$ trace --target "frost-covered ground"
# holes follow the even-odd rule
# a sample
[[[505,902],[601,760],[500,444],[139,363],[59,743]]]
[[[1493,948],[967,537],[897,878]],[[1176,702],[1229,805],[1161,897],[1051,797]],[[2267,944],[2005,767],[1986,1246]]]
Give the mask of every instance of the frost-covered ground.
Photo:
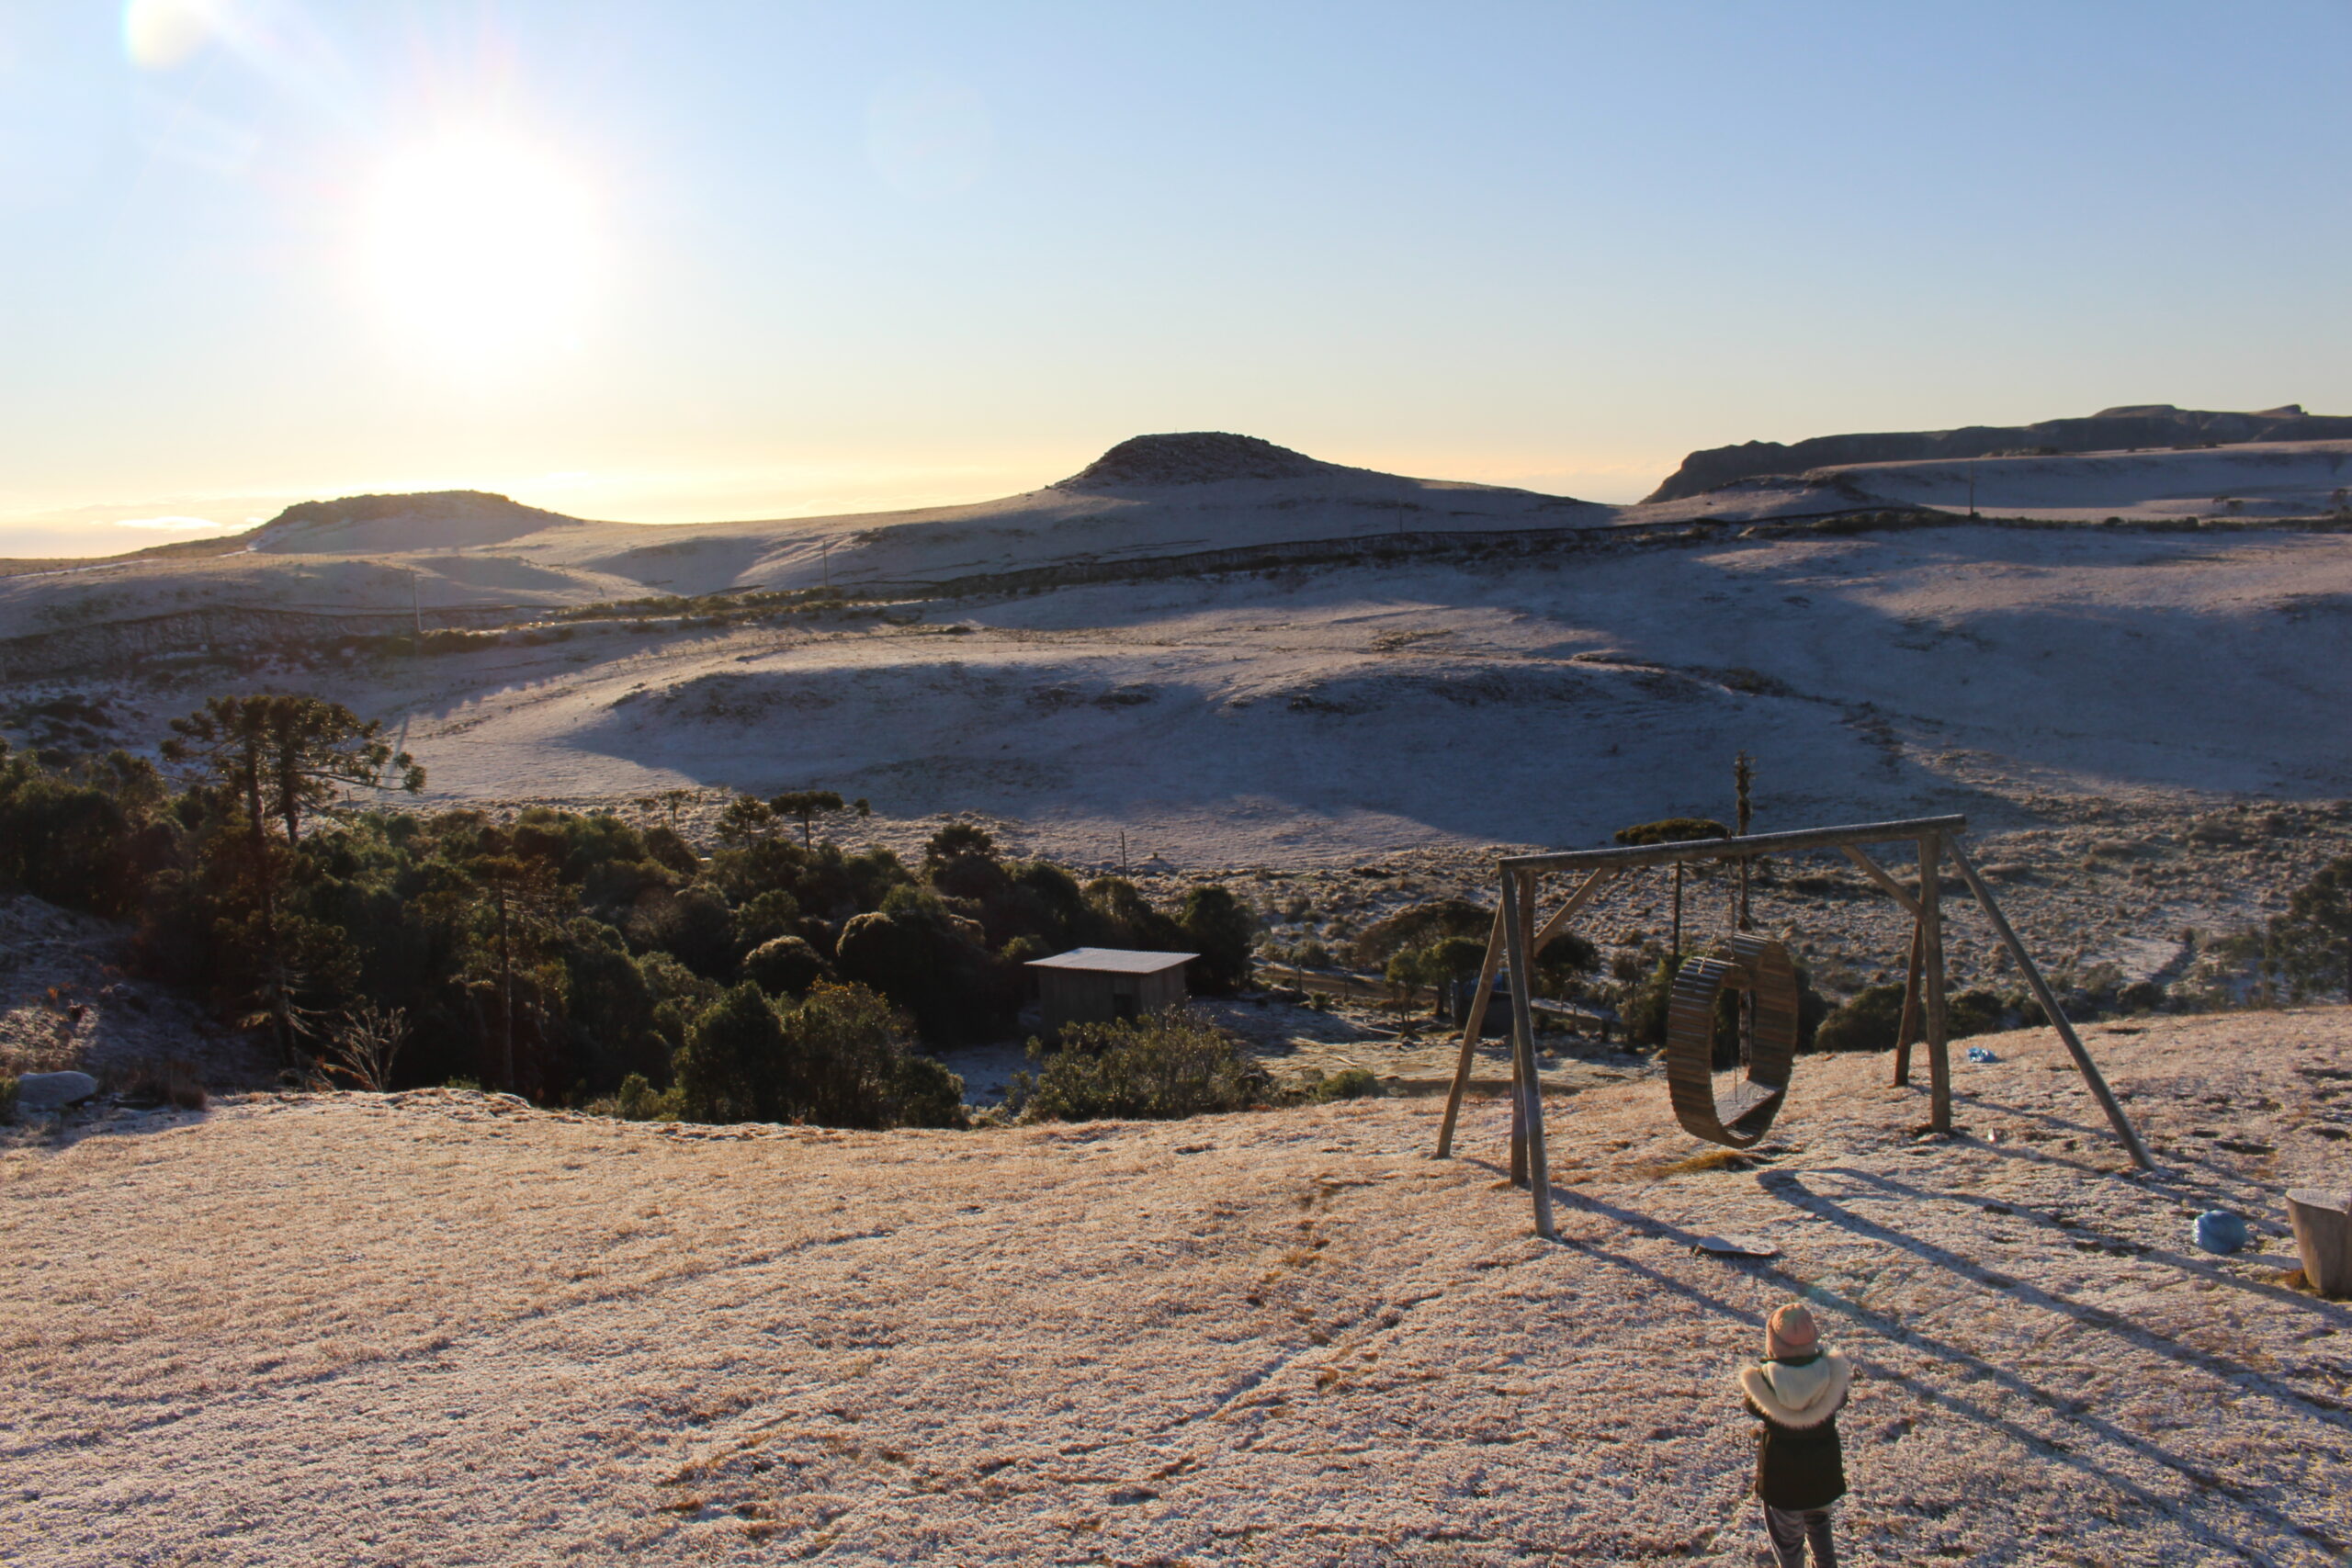
[[[1501,1109],[1474,1103],[1461,1161],[1428,1160],[1436,1105],[1399,1100],[1151,1125],[1053,1126],[962,1134],[654,1128],[551,1114],[447,1091],[248,1101],[17,1134],[0,1159],[0,1540],[9,1560],[39,1564],[862,1562],[1482,1562],[1758,1558],[1747,1430],[1728,1388],[1770,1304],[1804,1293],[1861,1371],[1844,1429],[1854,1495],[1840,1511],[1852,1562],[2335,1562],[2352,1539],[2352,1310],[2288,1288],[2278,1191],[2344,1176],[2352,1097],[2345,1010],[2160,1020],[2090,1036],[2166,1169],[2132,1178],[2046,1033],[1993,1037],[2000,1064],[1959,1067],[1961,1139],[1916,1140],[1922,1096],[1884,1087],[1884,1059],[1807,1060],[1769,1157],[1690,1168],[1654,1077],[1552,1100],[1562,1243],[1532,1237],[1525,1197],[1500,1182]],[[2188,1216],[2218,1202],[2255,1219],[2259,1254],[2223,1260],[2188,1248]],[[1693,1257],[1694,1235],[1761,1235],[1782,1251],[1767,1264]]]

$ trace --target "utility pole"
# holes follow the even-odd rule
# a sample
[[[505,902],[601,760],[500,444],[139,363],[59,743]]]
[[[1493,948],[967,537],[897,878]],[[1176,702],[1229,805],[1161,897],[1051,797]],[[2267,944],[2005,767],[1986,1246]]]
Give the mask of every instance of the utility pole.
[[[1736,800],[1736,833],[1743,838],[1749,834],[1752,817],[1752,785],[1754,771],[1750,755],[1744,750],[1736,754],[1735,775]],[[1743,857],[1739,863],[1737,928],[1744,931],[1751,930],[1750,912],[1750,862]]]
[[[1735,766],[1736,833],[1743,838],[1749,834],[1752,818],[1753,763],[1749,755],[1744,750],[1736,754]],[[1739,1060],[1744,1068],[1754,1061],[1756,997],[1753,987],[1742,989],[1738,994],[1736,1020]],[[1736,928],[1744,932],[1753,930],[1750,914],[1750,859],[1743,855],[1738,862]]]

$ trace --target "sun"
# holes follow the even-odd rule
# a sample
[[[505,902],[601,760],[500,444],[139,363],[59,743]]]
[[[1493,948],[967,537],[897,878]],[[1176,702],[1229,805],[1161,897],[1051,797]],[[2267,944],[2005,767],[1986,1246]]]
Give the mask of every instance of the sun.
[[[599,269],[599,238],[591,190],[575,171],[537,147],[502,135],[469,131],[417,144],[387,160],[377,175],[365,212],[361,255],[371,288],[399,340],[457,367],[478,371],[505,369],[575,341],[585,321]]]

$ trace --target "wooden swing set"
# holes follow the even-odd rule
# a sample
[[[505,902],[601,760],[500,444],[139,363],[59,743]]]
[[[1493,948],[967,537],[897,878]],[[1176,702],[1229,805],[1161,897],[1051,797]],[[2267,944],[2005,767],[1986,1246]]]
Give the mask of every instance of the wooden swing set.
[[[1951,1133],[1951,1105],[1940,881],[1947,856],[2011,955],[2119,1139],[2140,1168],[2154,1169],[2150,1155],[2040,972],[1959,841],[1967,819],[1958,815],[1782,832],[1506,857],[1498,862],[1499,898],[1479,981],[1465,1020],[1460,1053],[1434,1153],[1448,1158],[1497,976],[1507,973],[1511,1015],[1511,1180],[1531,1190],[1538,1235],[1555,1240],[1540,1084],[1534,1063],[1531,976],[1537,956],[1601,890],[1629,871],[1706,862],[1731,863],[1744,870],[1759,856],[1840,851],[1914,919],[1894,1071],[1895,1085],[1908,1085],[1913,1040],[1927,1047],[1931,1099],[1930,1131]],[[1678,969],[1669,996],[1666,1063],[1672,1107],[1679,1122],[1694,1136],[1734,1148],[1751,1147],[1768,1132],[1785,1100],[1798,1039],[1798,992],[1792,963],[1783,944],[1740,930]],[[1746,993],[1753,1026],[1744,1077],[1725,1100],[1717,1100],[1712,1055],[1719,998],[1725,989]],[[1916,888],[1905,886],[1865,852],[1882,843],[1915,845],[1920,874]],[[1585,874],[1565,902],[1539,925],[1535,920],[1538,880],[1549,873]]]

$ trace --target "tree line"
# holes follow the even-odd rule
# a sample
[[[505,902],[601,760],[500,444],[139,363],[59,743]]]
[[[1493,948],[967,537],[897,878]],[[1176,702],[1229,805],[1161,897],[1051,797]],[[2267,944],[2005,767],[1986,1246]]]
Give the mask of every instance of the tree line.
[[[277,694],[216,698],[175,725],[162,764],[121,751],[52,766],[0,744],[0,878],[58,905],[130,923],[138,969],[205,996],[230,1023],[265,1032],[297,1072],[340,1072],[377,1088],[466,1080],[546,1104],[655,1103],[698,1120],[800,1119],[839,1125],[951,1124],[962,1119],[960,1086],[922,1048],[1011,1034],[1023,997],[1023,962],[1084,945],[1194,951],[1193,989],[1226,992],[1246,982],[1255,917],[1224,886],[1195,886],[1170,910],[1116,876],[1082,881],[1056,863],[1007,857],[979,826],[951,822],[911,864],[885,848],[845,849],[817,830],[859,819],[867,807],[820,790],[732,801],[707,853],[667,824],[641,825],[607,811],[526,810],[502,820],[477,809],[395,809],[369,795],[421,793],[425,769],[340,704]]]

